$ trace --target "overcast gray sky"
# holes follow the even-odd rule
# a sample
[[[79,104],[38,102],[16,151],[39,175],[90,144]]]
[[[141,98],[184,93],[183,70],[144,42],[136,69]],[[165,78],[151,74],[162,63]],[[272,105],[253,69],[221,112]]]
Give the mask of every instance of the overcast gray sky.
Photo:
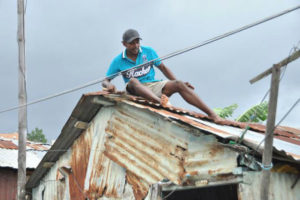
[[[26,58],[28,102],[81,85],[90,81],[103,77],[112,59],[123,50],[121,43],[122,33],[129,28],[134,28],[139,31],[143,40],[140,44],[153,47],[161,57],[172,52],[201,42],[221,34],[290,8],[294,7],[300,4],[299,0],[254,0],[250,1],[232,0],[223,1],[219,0],[204,1],[200,0],[153,0],[149,1],[127,0],[90,0],[86,1],[72,0],[27,0],[26,17]],[[236,117],[250,107],[260,102],[270,85],[270,76],[250,86],[249,80],[265,70],[288,56],[291,48],[300,42],[300,9],[286,15],[230,37],[163,62],[174,72],[178,79],[192,83],[200,97],[212,108],[227,106],[236,102],[239,106],[234,115]],[[18,105],[18,47],[16,38],[17,32],[17,1],[5,0],[0,0],[0,110]],[[37,127],[42,128],[49,140],[56,139],[82,94],[100,90],[102,86],[98,84],[79,91],[28,107],[28,132]],[[285,75],[281,81],[278,104],[277,122],[300,96],[300,58],[298,60],[288,65]],[[17,110],[0,114],[0,132],[15,132],[18,128]],[[282,125],[300,128],[300,105],[298,105],[285,120]],[[170,99],[173,105],[196,111],[194,107],[187,104],[177,95]],[[113,81],[117,86],[119,90],[123,90],[123,83],[120,77]]]

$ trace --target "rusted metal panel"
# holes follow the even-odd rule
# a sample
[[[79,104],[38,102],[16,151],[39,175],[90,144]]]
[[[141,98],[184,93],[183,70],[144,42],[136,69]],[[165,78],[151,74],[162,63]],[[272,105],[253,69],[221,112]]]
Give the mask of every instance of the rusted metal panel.
[[[88,195],[92,198],[106,197],[107,198],[124,198],[124,193],[126,185],[126,173],[125,169],[115,163],[104,155],[104,145],[106,138],[105,128],[108,121],[111,117],[113,110],[112,108],[104,108],[99,113],[92,122],[90,127],[86,133],[92,135],[91,152],[89,158],[88,168],[85,179],[84,189]],[[132,192],[131,198],[133,194]]]
[[[222,145],[218,143],[215,137],[211,135],[201,135],[197,137],[190,134],[188,150],[188,154],[185,159],[184,167],[187,175],[191,175],[199,177],[208,178],[208,177],[220,174],[227,174],[232,173],[233,169],[237,167],[237,163],[236,161],[238,154],[230,150]]]
[[[5,134],[1,133],[0,136],[0,167],[8,167],[16,169],[18,168],[18,162],[17,164],[18,154],[18,135],[17,133]],[[27,154],[26,164],[27,168],[35,168],[38,164],[43,156],[46,152],[45,151],[49,149],[50,145],[38,144],[39,143],[29,142],[27,141],[26,147],[27,149],[26,156]]]
[[[16,200],[17,186],[17,171],[12,169],[0,168],[0,199],[3,200]]]
[[[134,196],[132,188],[126,181],[126,170],[115,163],[106,157],[103,152],[106,135],[105,130],[106,122],[110,119],[113,109],[109,108],[103,108],[95,117],[86,130],[74,142],[70,149],[61,156],[55,164],[40,181],[38,186],[33,189],[33,195],[34,199],[38,199],[42,197],[46,200],[55,199],[108,199],[112,198],[121,199],[134,199]],[[62,168],[66,169],[69,164],[71,169],[68,169],[67,175],[61,174],[61,170]]]
[[[16,145],[11,141],[0,140],[0,148],[7,149],[18,149],[18,146]]]
[[[126,177],[127,180],[130,185],[132,185],[133,190],[135,199],[138,200],[142,200],[147,195],[149,188],[149,184],[146,182],[141,178],[132,173],[133,172],[128,171]]]
[[[271,172],[270,186],[269,191],[269,200],[287,200],[285,199],[294,200],[299,200],[300,196],[300,184],[298,180],[298,182],[294,187],[292,190],[291,186],[296,182],[294,181],[298,178],[296,174],[281,173],[277,173]],[[244,179],[243,183],[239,184],[238,191],[239,200],[253,200],[260,199],[261,177],[261,173],[259,172],[248,172],[244,173]]]
[[[299,145],[282,140],[279,138],[275,137],[273,143],[274,148],[279,151],[283,151],[288,155],[292,156],[295,160],[300,160],[300,147]],[[253,148],[256,149],[261,142],[263,143],[259,146],[259,150],[262,150],[264,147],[264,142],[261,141],[264,140],[264,135],[260,133],[258,133],[254,131],[248,130],[244,136],[243,142]],[[214,128],[219,129],[228,133],[230,133],[231,137],[229,138],[233,138],[236,139],[240,137],[244,130],[239,128],[233,127],[224,126],[213,123],[198,119],[194,119],[194,120],[206,125]],[[212,132],[223,138],[228,138],[228,136],[226,133],[225,135],[220,132]]]
[[[172,136],[172,123],[164,123],[164,120],[152,116],[134,109],[125,106],[116,111],[107,126],[106,131],[109,135],[105,144],[105,155],[115,162],[127,169],[136,175],[144,178],[147,183],[152,184],[161,180],[167,178],[178,184],[179,184],[184,173],[183,162],[183,155],[187,145],[185,138],[176,137],[175,133]]]

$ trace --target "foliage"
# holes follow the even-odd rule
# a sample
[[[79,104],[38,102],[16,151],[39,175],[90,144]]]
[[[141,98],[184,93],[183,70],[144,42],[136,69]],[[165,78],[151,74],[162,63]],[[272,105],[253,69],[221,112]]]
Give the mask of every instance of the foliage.
[[[31,141],[45,143],[47,143],[47,140],[44,134],[43,135],[43,130],[38,128],[35,128],[35,129],[30,132],[32,133],[27,134],[27,139]]]
[[[267,119],[268,111],[268,102],[266,101],[252,107],[245,112],[236,119],[236,121],[243,122],[261,122],[266,120]]]
[[[268,111],[268,102],[266,101],[252,107],[246,111],[236,119],[235,120],[235,121],[244,122],[262,122],[266,120],[267,119]],[[222,108],[215,108],[214,111],[221,117],[225,119],[226,118],[231,117],[233,113],[236,109],[238,106],[237,104],[233,104],[229,106]]]
[[[237,104],[233,104],[227,107],[221,108],[215,108],[214,110],[216,114],[220,116],[220,117],[225,119],[226,118],[231,117],[234,111],[238,106]]]

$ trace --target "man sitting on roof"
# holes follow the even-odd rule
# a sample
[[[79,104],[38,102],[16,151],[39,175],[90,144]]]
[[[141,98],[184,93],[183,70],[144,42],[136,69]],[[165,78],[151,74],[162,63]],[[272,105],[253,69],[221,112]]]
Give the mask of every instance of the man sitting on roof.
[[[164,106],[166,106],[164,101],[173,94],[178,92],[184,99],[188,103],[195,106],[206,113],[214,122],[222,123],[223,120],[200,99],[193,90],[194,88],[191,84],[177,80],[174,75],[158,58],[158,56],[154,50],[150,47],[140,46],[140,38],[139,34],[136,30],[130,29],[124,32],[122,44],[127,48],[113,60],[106,74],[107,78],[103,81],[102,85],[108,92],[116,92],[116,87],[110,82],[118,72],[122,72],[123,78],[126,84],[126,91],[130,94],[143,97],[144,98],[154,102],[160,103]],[[152,65],[155,65],[169,80],[160,81],[155,79],[155,71]],[[157,59],[148,65],[137,68],[133,68],[133,67],[153,60]]]

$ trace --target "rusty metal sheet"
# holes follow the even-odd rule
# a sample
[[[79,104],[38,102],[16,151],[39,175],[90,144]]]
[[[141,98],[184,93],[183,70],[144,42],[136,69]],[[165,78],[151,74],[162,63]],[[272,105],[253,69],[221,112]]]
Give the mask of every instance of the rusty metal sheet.
[[[198,118],[192,117],[188,115],[181,115],[170,112],[164,109],[159,109],[146,105],[137,104],[133,102],[128,101],[124,101],[126,103],[137,107],[146,109],[159,114],[170,119],[179,120],[190,125],[200,129],[211,133],[220,137],[230,139],[238,139],[241,135],[244,130],[238,127],[227,126],[225,125],[221,125],[205,120]],[[285,151],[286,155],[291,156],[296,160],[300,160],[300,142],[297,138],[277,136],[275,134],[273,146],[276,150],[281,151]],[[264,136],[261,132],[257,132],[252,130],[248,130],[244,138],[244,143],[252,148],[256,148],[262,140],[263,140]],[[258,129],[264,130],[264,125],[257,125],[251,124],[252,127],[256,127]],[[259,150],[260,150],[264,147],[264,143],[261,143]]]
[[[62,155],[40,181],[37,187],[33,188],[33,197],[38,199],[43,197],[44,200],[61,199],[83,199],[87,198],[92,199],[108,199],[112,198],[117,199],[134,199],[134,195],[132,187],[126,182],[126,170],[109,159],[104,154],[104,144],[106,137],[105,129],[106,123],[110,118],[113,110],[112,108],[103,108],[95,117],[92,122],[89,123],[89,127],[76,139],[70,149],[63,154]],[[66,175],[61,174],[61,169],[65,169],[68,168]]]
[[[221,174],[229,174],[238,166],[236,161],[238,154],[230,150],[217,142],[217,140],[214,136],[210,135],[201,135],[197,137],[192,135],[190,135],[188,148],[187,155],[185,159],[184,167],[187,175],[191,176],[195,176],[205,178],[216,175]]]
[[[18,149],[18,146],[16,145],[11,141],[0,140],[0,148],[7,149]]]
[[[127,169],[136,175],[144,178],[147,183],[152,184],[161,180],[167,178],[178,184],[181,182],[181,178],[184,172],[183,163],[183,156],[184,152],[187,147],[187,144],[184,138],[176,137],[176,134],[172,134],[173,127],[164,122],[162,119],[156,118],[146,113],[124,106],[123,108],[115,112],[106,129],[106,132],[110,135],[105,144],[105,155],[115,162]]]
[[[110,118],[112,114],[113,110],[110,108],[104,108],[95,118],[87,130],[85,134],[90,135],[93,139],[91,143],[91,153],[90,153],[87,171],[85,179],[84,189],[88,195],[92,198],[106,197],[107,198],[125,198],[124,193],[126,185],[126,170],[109,159],[104,155],[104,143],[106,139],[106,135],[105,130],[106,123]],[[131,193],[131,197],[134,195]]]
[[[300,184],[298,180],[298,182],[294,187],[292,190],[291,186],[296,182],[294,181],[298,178],[296,174],[281,173],[277,173],[271,172],[270,180],[269,195],[269,200],[287,200],[285,199],[294,200],[299,200],[300,194]],[[244,173],[244,183],[239,184],[238,191],[238,195],[240,200],[255,200],[260,199],[261,177],[261,173],[259,172],[248,172]]]
[[[295,134],[299,136],[300,136],[300,130],[295,128],[284,126],[280,126],[276,127],[280,130],[281,130],[291,133]]]
[[[0,167],[8,167],[16,169],[18,168],[17,160],[18,158],[18,134],[16,133],[1,133],[0,136]],[[36,168],[36,167],[46,152],[45,151],[49,149],[51,145],[40,144],[32,142],[27,141],[26,146],[27,150],[26,155],[27,155],[26,164],[27,168]]]

